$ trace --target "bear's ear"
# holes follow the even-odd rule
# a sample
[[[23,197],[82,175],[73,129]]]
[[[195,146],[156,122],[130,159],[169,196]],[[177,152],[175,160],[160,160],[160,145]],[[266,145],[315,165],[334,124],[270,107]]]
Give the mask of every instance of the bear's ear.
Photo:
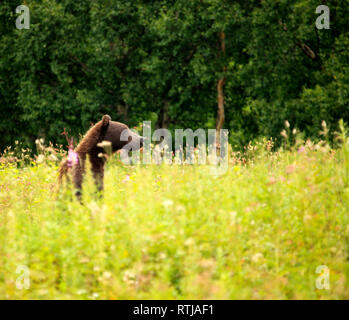
[[[102,127],[107,127],[109,125],[109,121],[111,121],[111,117],[108,115],[104,115],[102,118]]]

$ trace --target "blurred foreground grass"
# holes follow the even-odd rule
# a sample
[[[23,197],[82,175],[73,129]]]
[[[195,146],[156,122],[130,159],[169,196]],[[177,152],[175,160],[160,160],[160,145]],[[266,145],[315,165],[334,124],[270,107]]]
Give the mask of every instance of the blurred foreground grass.
[[[84,186],[84,206],[72,199],[69,189],[56,196],[57,166],[44,162],[19,168],[9,165],[0,166],[0,299],[317,299],[321,298],[349,299],[349,145],[347,140],[340,149],[334,151],[324,147],[309,145],[292,151],[268,152],[256,149],[254,159],[248,164],[231,160],[228,172],[218,177],[212,175],[209,166],[185,166],[173,165],[125,166],[111,160],[106,167],[104,200],[95,198],[92,179],[89,175]],[[324,264],[330,269],[330,290],[316,289],[317,268]],[[23,281],[20,266],[25,266],[29,269],[30,289],[18,289]]]

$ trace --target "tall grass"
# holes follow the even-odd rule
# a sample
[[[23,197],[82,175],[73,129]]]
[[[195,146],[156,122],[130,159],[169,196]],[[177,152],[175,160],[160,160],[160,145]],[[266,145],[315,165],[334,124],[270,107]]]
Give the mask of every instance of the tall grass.
[[[83,206],[72,197],[72,191],[67,185],[61,193],[56,194],[57,162],[41,158],[20,167],[3,157],[0,166],[0,299],[229,299],[349,299],[349,140],[342,134],[340,148],[333,150],[325,142],[298,144],[272,152],[270,141],[248,146],[244,154],[231,154],[229,170],[222,176],[213,176],[208,165],[171,165],[125,166],[115,159],[108,162],[105,175],[105,192],[103,200],[96,197],[92,177],[88,175],[84,185]],[[317,268],[325,264],[330,270],[330,290],[316,288]],[[18,266],[26,266],[29,271],[30,284],[28,289],[18,287],[19,276]]]

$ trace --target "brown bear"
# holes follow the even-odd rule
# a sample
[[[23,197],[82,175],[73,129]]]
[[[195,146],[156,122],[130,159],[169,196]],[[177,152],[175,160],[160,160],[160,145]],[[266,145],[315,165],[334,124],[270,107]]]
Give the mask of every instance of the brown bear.
[[[99,145],[103,141],[110,142],[112,151],[115,152],[122,149],[126,149],[126,151],[138,150],[142,147],[144,138],[131,131],[128,126],[120,122],[112,121],[110,115],[104,115],[101,120],[89,129],[74,151],[70,149],[68,158],[62,161],[59,171],[59,185],[62,182],[63,176],[67,175],[69,168],[72,168],[72,176],[77,198],[81,201],[82,184],[85,171],[85,165],[86,157],[88,154],[91,165],[91,170],[96,184],[99,191],[103,191],[104,167],[106,157],[100,155],[107,152]]]

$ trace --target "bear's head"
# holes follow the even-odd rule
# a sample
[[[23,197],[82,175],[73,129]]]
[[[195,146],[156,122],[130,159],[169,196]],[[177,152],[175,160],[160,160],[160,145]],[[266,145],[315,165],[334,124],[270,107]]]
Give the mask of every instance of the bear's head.
[[[128,126],[120,122],[112,121],[110,115],[104,115],[102,119],[101,140],[110,142],[112,146],[112,151],[114,152],[123,149],[127,151],[134,151],[139,149],[143,147],[144,137],[141,136],[130,130]]]

